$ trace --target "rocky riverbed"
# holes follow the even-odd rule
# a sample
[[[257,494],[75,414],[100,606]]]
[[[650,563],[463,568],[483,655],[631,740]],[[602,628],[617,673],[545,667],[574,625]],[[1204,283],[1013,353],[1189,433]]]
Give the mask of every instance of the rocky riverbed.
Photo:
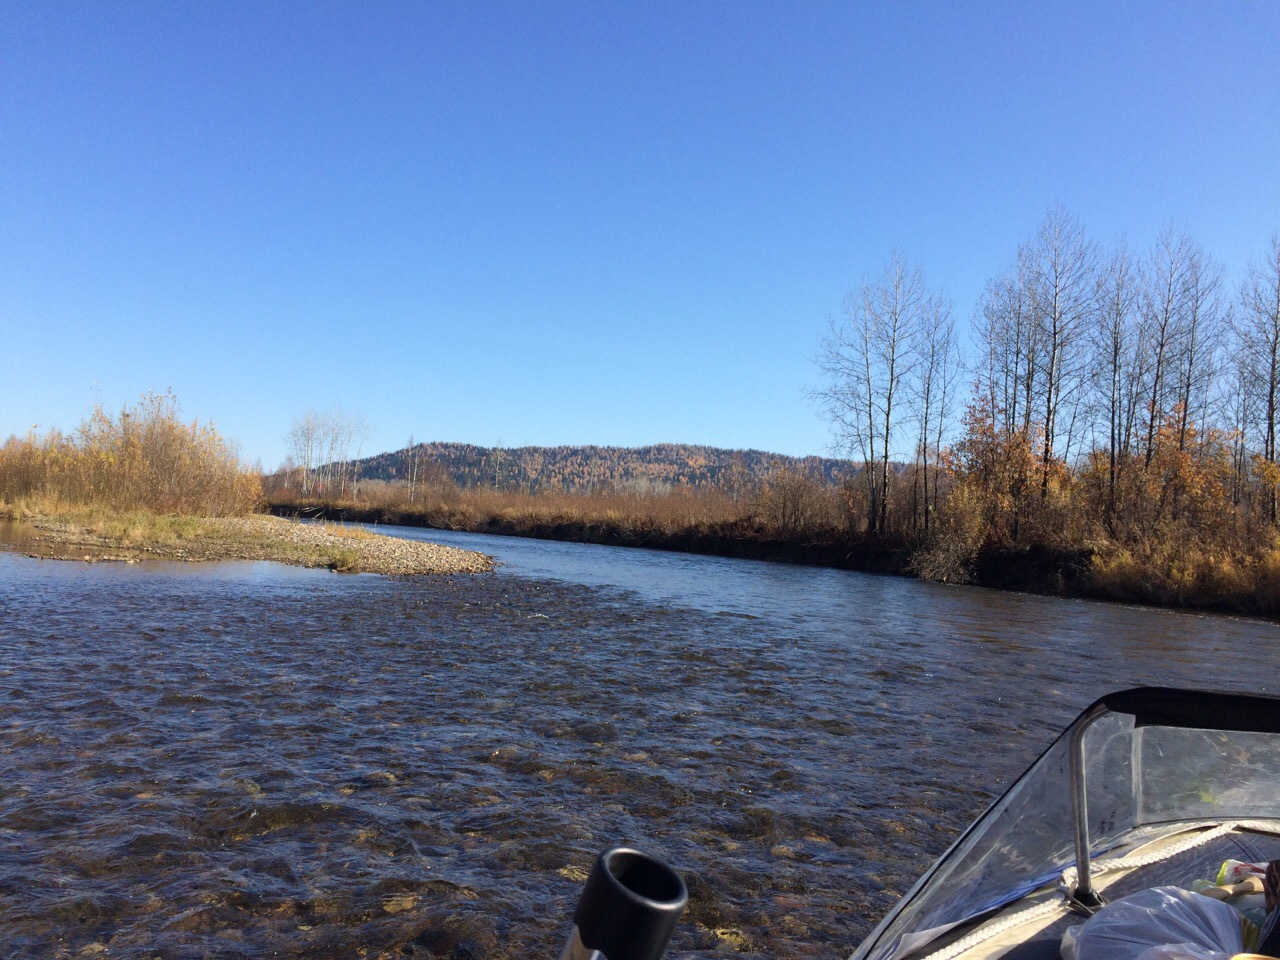
[[[304,523],[268,516],[258,515],[234,518],[121,517],[97,518],[32,517],[7,537],[9,545],[34,557],[90,562],[135,562],[154,560],[192,562],[226,560],[267,560],[307,567],[325,567],[340,572],[360,572],[399,576],[490,572],[494,566],[493,558],[481,553],[373,533],[363,528]]]

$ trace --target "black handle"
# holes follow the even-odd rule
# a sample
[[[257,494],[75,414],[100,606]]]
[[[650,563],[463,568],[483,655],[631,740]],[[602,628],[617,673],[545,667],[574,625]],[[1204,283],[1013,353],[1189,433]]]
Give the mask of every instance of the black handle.
[[[599,951],[608,960],[660,960],[688,899],[687,889],[681,877],[662,861],[632,848],[618,847],[601,852],[594,864],[574,914],[574,921],[581,944],[589,950]]]

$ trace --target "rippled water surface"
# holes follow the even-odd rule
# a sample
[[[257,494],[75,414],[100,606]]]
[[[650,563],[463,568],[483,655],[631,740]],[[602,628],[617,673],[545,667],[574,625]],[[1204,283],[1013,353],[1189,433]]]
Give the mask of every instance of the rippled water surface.
[[[409,530],[400,533],[486,550],[507,562],[497,574],[465,579],[387,580],[256,564],[122,566],[43,562],[0,551],[0,939],[7,957],[555,957],[586,868],[601,847],[628,840],[669,858],[688,878],[693,899],[670,956],[845,957],[890,903],[1081,707],[1104,691],[1142,682],[1254,689],[1280,667],[1280,628],[1268,623],[1039,598],[782,565]]]

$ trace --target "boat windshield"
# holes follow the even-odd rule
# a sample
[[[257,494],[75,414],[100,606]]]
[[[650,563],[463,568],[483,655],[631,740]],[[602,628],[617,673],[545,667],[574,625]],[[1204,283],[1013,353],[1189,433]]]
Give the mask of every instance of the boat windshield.
[[[1142,828],[1178,822],[1277,818],[1280,801],[1280,699],[1145,688],[1107,696],[1086,710],[924,876],[852,955],[851,960],[897,960],[917,951],[957,925],[1017,899],[1055,879],[1076,860],[1070,755],[1074,736],[1080,738],[1088,816],[1088,847],[1091,859],[1107,852]]]

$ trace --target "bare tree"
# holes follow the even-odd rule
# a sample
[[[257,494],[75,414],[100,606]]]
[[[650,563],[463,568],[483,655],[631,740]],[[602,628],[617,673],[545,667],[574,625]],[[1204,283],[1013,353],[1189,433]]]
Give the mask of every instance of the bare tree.
[[[304,497],[312,494],[315,480],[315,473],[321,453],[322,424],[320,415],[310,408],[293,421],[286,437],[293,461],[301,471],[301,492]]]
[[[1038,362],[1038,333],[1030,306],[1031,294],[1024,272],[1016,265],[1001,277],[988,283],[979,307],[983,322],[980,333],[982,356],[980,378],[988,394],[989,405],[1005,431],[1029,430],[1036,395]]]
[[[715,485],[737,506],[757,494],[759,485],[748,468],[744,454],[740,451],[736,451],[730,457],[728,461],[715,477]]]
[[[294,460],[302,470],[302,494],[331,495],[336,484],[338,497],[344,496],[349,482],[354,483],[355,471],[352,454],[358,459],[363,445],[371,434],[371,428],[361,415],[344,413],[341,408],[322,413],[309,408],[300,416],[295,418],[286,436]]]
[[[502,489],[502,470],[506,457],[506,453],[500,437],[492,449],[491,456],[493,467],[493,490],[498,491]]]
[[[1188,292],[1196,249],[1189,236],[1166,225],[1150,255],[1144,272],[1140,300],[1141,323],[1139,342],[1144,355],[1142,365],[1146,375],[1143,385],[1145,424],[1144,463],[1149,467],[1156,453],[1160,426],[1173,409],[1177,395],[1175,375],[1188,307]]]
[[[357,493],[358,471],[357,464],[363,453],[363,447],[372,434],[372,427],[363,415],[356,413],[343,414],[339,410],[338,419],[338,427],[344,443],[341,458],[343,468],[343,481],[340,487],[340,496],[345,495],[345,485],[349,476],[353,496]]]
[[[863,464],[862,480],[867,492],[868,530],[876,535],[886,533],[894,444],[908,439],[902,434],[908,411],[904,393],[919,367],[929,317],[939,317],[949,312],[937,294],[930,291],[919,268],[909,265],[902,253],[895,252],[880,277],[866,280],[861,288],[846,298],[843,318],[831,322],[830,334],[822,342],[817,363],[827,378],[827,386],[816,394],[830,418],[838,447]]]
[[[1181,347],[1178,358],[1176,407],[1179,413],[1178,436],[1178,450],[1185,450],[1190,426],[1198,421],[1202,426],[1210,423],[1214,388],[1226,312],[1222,294],[1224,270],[1198,247],[1193,245],[1188,263],[1185,296],[1185,311],[1181,332]]]
[[[1063,419],[1073,420],[1087,380],[1087,327],[1095,305],[1097,250],[1077,221],[1059,208],[1048,213],[1035,238],[1020,251],[1019,266],[1029,288],[1037,341],[1034,355],[1044,375],[1041,401],[1043,437],[1042,452],[1042,493],[1047,493],[1051,462],[1059,455],[1065,460],[1070,454],[1071,430],[1066,430],[1066,443],[1058,442]]]
[[[1235,351],[1227,365],[1227,378],[1224,411],[1231,440],[1232,485],[1231,492],[1233,506],[1238,508],[1247,503],[1249,491],[1250,443],[1253,428],[1258,418],[1259,407],[1257,393],[1259,379],[1254,368],[1254,357],[1250,356],[1239,330],[1233,324],[1233,330],[1239,350]],[[1245,517],[1246,523],[1252,518],[1246,510]]]
[[[1269,520],[1274,524],[1277,519],[1277,499],[1275,483],[1277,458],[1277,428],[1280,421],[1280,234],[1272,237],[1270,254],[1263,262],[1250,264],[1243,280],[1240,297],[1241,313],[1236,329],[1241,348],[1240,355],[1244,364],[1245,374],[1257,398],[1256,416],[1263,440],[1262,458],[1270,468],[1267,499]]]
[[[1141,378],[1137,345],[1137,280],[1135,266],[1126,245],[1121,240],[1099,271],[1096,322],[1093,332],[1094,387],[1098,410],[1105,419],[1104,430],[1108,468],[1106,502],[1107,520],[1114,516],[1119,465],[1129,453],[1135,419],[1138,393],[1136,387]]]
[[[415,487],[417,476],[418,457],[419,453],[415,445],[414,436],[410,434],[406,447],[406,454],[408,461],[408,498],[410,503],[414,502]]]
[[[941,295],[933,295],[926,301],[918,343],[918,361],[914,366],[914,375],[908,383],[913,414],[917,429],[917,458],[919,479],[923,485],[923,529],[928,533],[932,509],[938,505],[940,473],[937,462],[953,412],[954,397],[960,368],[959,353],[951,302]],[[933,480],[933,492],[929,491],[931,472]]]

